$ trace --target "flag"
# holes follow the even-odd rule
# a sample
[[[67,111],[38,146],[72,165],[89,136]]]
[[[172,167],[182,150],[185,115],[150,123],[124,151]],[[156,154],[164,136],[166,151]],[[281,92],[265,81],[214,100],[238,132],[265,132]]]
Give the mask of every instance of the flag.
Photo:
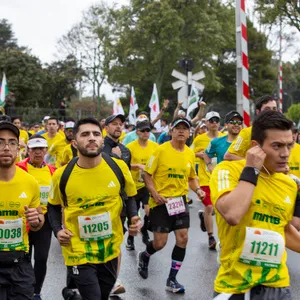
[[[135,125],[136,123],[136,111],[138,110],[138,106],[135,95],[134,88],[133,86],[131,90],[130,105],[129,110],[129,114],[128,119],[129,117],[129,123]]]
[[[120,99],[116,97],[114,101],[113,110],[113,115],[121,114],[124,115],[124,112]]]
[[[195,108],[196,109],[198,106],[198,100],[199,98],[198,89],[193,86],[192,86],[190,95],[188,101],[187,118],[187,119],[191,120],[192,118],[192,114]]]
[[[153,90],[149,105],[150,110],[151,108],[150,117],[151,121],[152,121],[156,118],[160,111],[159,104],[158,94],[156,85],[154,82],[153,89]],[[155,128],[159,129],[161,128],[161,124],[160,120],[154,124]]]
[[[1,86],[0,87],[0,107],[3,107],[5,103],[5,98],[8,93],[8,89],[5,73],[3,73],[3,77]]]

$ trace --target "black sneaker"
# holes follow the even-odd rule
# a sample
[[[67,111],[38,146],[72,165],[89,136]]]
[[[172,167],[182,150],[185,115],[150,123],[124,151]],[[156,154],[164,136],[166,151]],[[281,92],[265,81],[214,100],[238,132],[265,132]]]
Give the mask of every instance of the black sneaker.
[[[210,236],[209,239],[208,243],[209,245],[209,249],[211,250],[215,250],[216,248],[216,241],[214,237],[212,236]]]
[[[200,211],[199,209],[198,214],[200,221],[200,227],[203,232],[206,232],[207,231],[206,228],[204,220],[204,213],[201,209]]]
[[[148,270],[149,258],[147,261],[143,259],[143,252],[139,252],[138,257],[138,271],[140,275],[143,279],[147,279],[148,277]]]
[[[185,290],[184,286],[179,283],[178,283],[176,279],[172,280],[168,278],[167,281],[166,286],[166,290],[171,292],[174,293],[184,293],[185,291]]]
[[[130,251],[135,250],[134,242],[134,238],[132,236],[128,236],[126,245],[126,249]]]

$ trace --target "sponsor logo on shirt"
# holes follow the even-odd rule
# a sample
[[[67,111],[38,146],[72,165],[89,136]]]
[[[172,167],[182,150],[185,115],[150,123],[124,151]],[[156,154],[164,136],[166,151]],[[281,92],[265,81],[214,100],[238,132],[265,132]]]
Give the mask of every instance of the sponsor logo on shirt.
[[[27,196],[25,192],[22,192],[18,198],[25,199],[27,198]]]
[[[115,184],[114,181],[111,181],[108,185],[108,188],[112,188],[117,186]]]
[[[266,214],[258,213],[259,212],[254,212],[253,219],[253,220],[257,220],[263,222],[269,223],[277,225],[280,224],[280,218],[276,217]]]

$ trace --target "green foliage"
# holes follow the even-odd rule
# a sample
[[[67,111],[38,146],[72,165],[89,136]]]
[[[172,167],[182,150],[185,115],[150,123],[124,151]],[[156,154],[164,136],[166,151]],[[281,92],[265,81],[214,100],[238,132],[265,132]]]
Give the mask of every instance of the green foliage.
[[[17,44],[17,40],[14,38],[14,34],[12,30],[11,26],[6,19],[0,19],[0,51],[2,51],[6,49],[16,49],[18,48]]]
[[[296,104],[295,104],[289,107],[288,112],[286,114],[287,117],[297,124],[299,123],[300,119],[300,103]]]

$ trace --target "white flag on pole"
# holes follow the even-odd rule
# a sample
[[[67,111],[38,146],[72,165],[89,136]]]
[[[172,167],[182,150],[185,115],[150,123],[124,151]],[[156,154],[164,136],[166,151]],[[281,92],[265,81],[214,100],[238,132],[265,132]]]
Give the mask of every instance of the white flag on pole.
[[[192,84],[191,92],[188,101],[187,118],[187,119],[191,120],[192,118],[192,114],[195,108],[196,109],[198,107],[198,103],[199,97],[198,89],[193,85]]]
[[[117,96],[114,101],[113,110],[113,115],[115,115],[120,114],[125,115],[124,112],[120,99]]]
[[[159,105],[159,101],[157,89],[156,85],[154,82],[153,89],[153,90],[151,98],[149,104],[149,108],[151,109],[150,116],[151,121],[152,121],[156,118],[160,111]],[[161,128],[161,124],[160,120],[154,124],[155,128],[159,129]]]
[[[129,116],[128,116],[130,124],[136,125],[136,111],[138,110],[138,106],[137,101],[135,95],[134,87],[133,86],[131,90],[130,103],[129,112]]]
[[[6,79],[5,73],[3,73],[2,83],[0,87],[0,107],[4,106],[5,104],[5,98],[8,93],[8,87]]]

